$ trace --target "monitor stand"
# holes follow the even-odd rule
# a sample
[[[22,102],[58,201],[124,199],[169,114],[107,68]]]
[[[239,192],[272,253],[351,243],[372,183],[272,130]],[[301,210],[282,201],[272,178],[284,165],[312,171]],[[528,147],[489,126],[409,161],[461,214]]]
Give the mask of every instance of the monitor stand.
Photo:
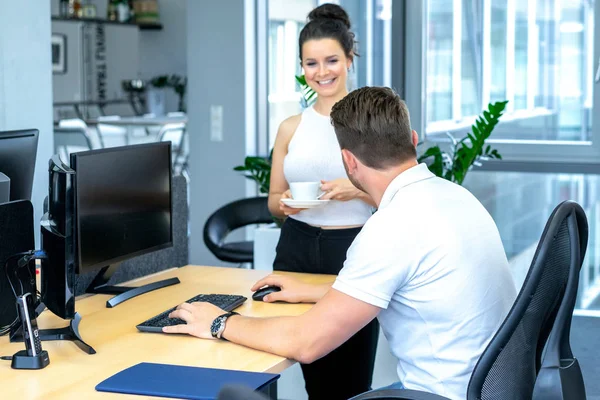
[[[114,294],[118,295],[106,301],[106,308],[112,308],[127,300],[142,294],[165,287],[180,283],[178,278],[171,278],[136,287],[114,286],[107,284],[110,278],[117,269],[120,264],[114,264],[102,268],[90,284],[86,290],[86,293],[103,294]]]
[[[74,317],[70,322],[69,326],[61,328],[47,329],[39,329],[40,340],[45,341],[66,340],[73,341],[80,349],[88,354],[96,354],[96,350],[83,341],[79,333],[79,325],[82,317],[76,312]],[[23,342],[22,324],[19,324],[10,330],[10,342]],[[36,314],[39,309],[44,309],[43,303],[41,303],[36,309]]]

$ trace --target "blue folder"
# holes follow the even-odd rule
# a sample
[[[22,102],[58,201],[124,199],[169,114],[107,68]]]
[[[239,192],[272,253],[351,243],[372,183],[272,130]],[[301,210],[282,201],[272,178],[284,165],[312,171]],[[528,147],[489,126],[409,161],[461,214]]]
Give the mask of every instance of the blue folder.
[[[280,378],[278,374],[260,373],[173,365],[150,363],[140,363],[113,375],[96,386],[97,391],[186,399],[215,400],[219,391],[224,385],[233,384],[247,386],[255,390],[260,389]]]

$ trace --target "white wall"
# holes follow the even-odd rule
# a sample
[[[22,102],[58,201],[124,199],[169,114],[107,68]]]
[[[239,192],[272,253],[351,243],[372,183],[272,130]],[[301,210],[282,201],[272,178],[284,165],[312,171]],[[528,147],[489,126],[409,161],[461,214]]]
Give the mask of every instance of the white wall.
[[[53,147],[52,124],[52,92],[50,6],[49,2],[36,0],[6,1],[2,0],[0,15],[0,130],[36,128],[40,131],[32,197],[35,213],[35,224],[36,242],[39,246],[39,223],[42,213],[43,198],[47,195],[48,179],[48,161],[51,156]]]

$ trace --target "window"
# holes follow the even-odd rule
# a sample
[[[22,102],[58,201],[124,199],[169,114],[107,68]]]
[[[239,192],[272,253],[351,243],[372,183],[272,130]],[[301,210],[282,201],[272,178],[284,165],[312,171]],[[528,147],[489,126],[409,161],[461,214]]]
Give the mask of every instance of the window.
[[[600,205],[598,201],[598,189],[600,182],[600,175],[589,174],[541,173],[502,172],[490,172],[474,170],[467,178],[465,185],[482,203],[494,219],[498,227],[516,285],[520,288],[530,267],[537,246],[545,225],[553,209],[564,200],[574,200],[584,208],[589,226],[588,247],[580,274],[580,281],[577,300],[574,314],[600,316],[600,242],[598,226],[600,222]]]
[[[300,100],[301,96],[296,84],[295,75],[302,75],[299,59],[298,39],[299,33],[305,23],[306,16],[315,5],[314,0],[296,0],[292,1],[276,0],[269,0],[268,5],[268,100],[269,106],[268,143],[269,149],[273,147],[279,124],[285,119],[301,112]]]
[[[494,132],[492,139],[513,144],[564,144],[590,146],[593,141],[592,121],[594,76],[594,2],[586,0],[428,0],[425,13],[426,89],[427,94],[425,132],[428,140],[444,140],[447,132],[466,131],[489,102],[508,100],[507,112]]]

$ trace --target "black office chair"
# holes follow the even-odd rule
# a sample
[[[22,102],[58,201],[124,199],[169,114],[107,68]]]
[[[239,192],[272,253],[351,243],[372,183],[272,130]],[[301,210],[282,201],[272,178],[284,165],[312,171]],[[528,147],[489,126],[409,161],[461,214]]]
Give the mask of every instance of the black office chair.
[[[255,391],[248,387],[240,385],[225,385],[219,392],[216,400],[269,400],[275,398],[276,400],[276,392],[271,395],[264,394],[260,392]]]
[[[588,237],[588,224],[582,209],[578,207],[575,213],[579,232],[580,246],[580,262],[577,268],[572,268],[569,273],[568,281],[563,300],[561,304],[543,354],[542,364],[537,376],[533,398],[536,399],[577,400],[586,398],[584,380],[578,360],[574,356],[570,344],[570,332],[573,313],[576,302],[581,268],[586,252]]]
[[[209,250],[220,260],[228,262],[238,263],[253,262],[253,241],[232,242],[226,243],[225,239],[228,234],[235,229],[249,225],[272,223],[273,219],[268,209],[268,201],[267,197],[255,197],[241,199],[227,204],[215,211],[207,220],[204,226],[204,241]]]
[[[579,273],[587,245],[588,227],[584,211],[577,203],[566,201],[557,206],[550,217],[543,232],[530,268],[517,298],[507,317],[483,353],[474,369],[467,390],[467,400],[526,399],[557,399],[570,398],[585,399],[585,391],[579,365],[573,357],[569,343],[570,320],[574,305]],[[356,396],[351,400],[382,399],[429,400],[448,400],[442,396],[418,391],[390,389],[370,392]],[[547,352],[541,357],[547,342]],[[536,379],[544,380],[536,383]]]

